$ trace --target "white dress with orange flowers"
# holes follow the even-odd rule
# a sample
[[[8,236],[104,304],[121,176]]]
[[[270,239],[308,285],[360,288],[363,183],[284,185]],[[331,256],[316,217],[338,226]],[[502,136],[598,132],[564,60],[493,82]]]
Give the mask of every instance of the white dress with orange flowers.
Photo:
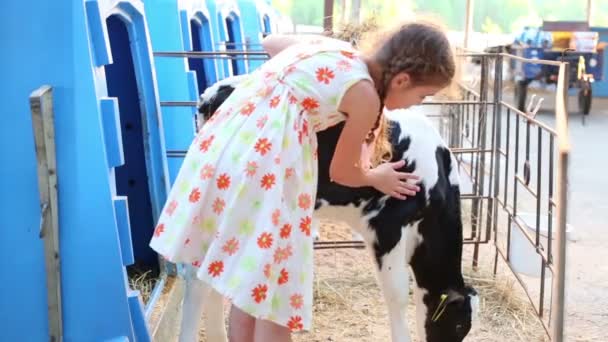
[[[364,61],[348,44],[316,42],[289,47],[246,78],[203,127],[190,147],[163,210],[150,245],[170,262],[190,263],[199,268],[197,275],[242,310],[257,318],[270,320],[293,330],[309,330],[312,319],[313,242],[311,236],[311,222],[317,183],[316,133],[346,119],[337,109],[346,90],[359,81],[371,79]]]

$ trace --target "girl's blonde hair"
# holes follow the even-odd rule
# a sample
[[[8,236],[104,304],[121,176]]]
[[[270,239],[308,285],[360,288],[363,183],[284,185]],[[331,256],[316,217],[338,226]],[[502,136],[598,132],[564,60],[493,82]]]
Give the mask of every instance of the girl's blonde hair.
[[[371,164],[375,166],[392,158],[392,147],[389,140],[390,135],[388,123],[382,112],[384,105],[384,101],[390,82],[395,75],[402,72],[407,72],[413,80],[414,84],[433,85],[447,87],[451,84],[456,72],[456,66],[452,50],[443,28],[429,22],[420,20],[403,24],[390,31],[382,31],[373,19],[360,25],[348,25],[332,35],[337,38],[348,41],[363,51],[368,53],[383,71],[381,82],[376,85],[381,101],[380,112],[374,126],[366,138],[366,144],[373,144],[373,150]]]

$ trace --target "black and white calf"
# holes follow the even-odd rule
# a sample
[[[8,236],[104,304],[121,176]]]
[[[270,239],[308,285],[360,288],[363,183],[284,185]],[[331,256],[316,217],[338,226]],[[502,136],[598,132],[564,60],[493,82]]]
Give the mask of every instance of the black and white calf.
[[[411,172],[419,176],[421,191],[414,197],[398,200],[387,196],[372,188],[349,188],[329,181],[329,167],[343,124],[318,133],[319,175],[315,217],[340,219],[349,223],[363,238],[377,266],[377,278],[388,308],[393,342],[411,341],[407,323],[407,306],[409,294],[409,268],[413,273],[418,337],[420,341],[447,342],[462,341],[470,330],[477,306],[477,293],[472,287],[466,286],[461,272],[462,246],[462,228],[457,166],[451,153],[430,121],[423,115],[412,111],[398,110],[386,114],[390,121],[394,161],[404,159],[407,163],[402,171]],[[210,341],[225,341],[225,328],[223,322],[223,307],[218,294],[209,290],[195,279],[189,279],[185,298],[181,341],[195,341],[198,331],[198,323],[204,306],[207,318],[206,330]],[[233,90],[228,80],[211,90],[214,94],[204,94],[201,102],[217,100],[217,104],[205,104],[201,106],[217,107]],[[201,113],[206,117],[211,113],[205,110]]]

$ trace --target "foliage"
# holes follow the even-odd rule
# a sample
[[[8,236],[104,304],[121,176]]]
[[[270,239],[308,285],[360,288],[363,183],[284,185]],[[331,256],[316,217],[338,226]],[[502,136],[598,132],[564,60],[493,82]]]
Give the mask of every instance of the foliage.
[[[586,0],[475,0],[473,27],[475,31],[498,33],[518,32],[526,25],[540,25],[543,19],[548,20],[585,20],[586,12]],[[362,0],[361,16],[362,20],[375,15],[380,22],[390,22],[396,19],[406,19],[412,11],[425,15],[432,15],[440,18],[449,29],[458,30],[464,30],[466,0]],[[295,24],[322,25],[324,0],[273,0],[273,5],[286,14],[291,16]],[[602,0],[594,0],[594,10],[592,16],[592,25],[608,27],[608,1]],[[344,16],[340,15],[342,11],[349,10],[350,0],[337,0],[335,5],[334,18],[348,18],[348,12]]]

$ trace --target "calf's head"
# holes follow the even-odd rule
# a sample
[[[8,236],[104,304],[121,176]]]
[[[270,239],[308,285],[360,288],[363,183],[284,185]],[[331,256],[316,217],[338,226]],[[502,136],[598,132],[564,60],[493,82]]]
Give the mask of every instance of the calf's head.
[[[424,304],[424,308],[426,312],[423,322],[419,321],[419,337],[423,340],[429,342],[458,342],[463,341],[471,329],[472,324],[476,317],[478,308],[478,298],[477,293],[471,286],[465,286],[459,289],[449,289],[439,294],[430,295],[426,294],[423,299]]]

